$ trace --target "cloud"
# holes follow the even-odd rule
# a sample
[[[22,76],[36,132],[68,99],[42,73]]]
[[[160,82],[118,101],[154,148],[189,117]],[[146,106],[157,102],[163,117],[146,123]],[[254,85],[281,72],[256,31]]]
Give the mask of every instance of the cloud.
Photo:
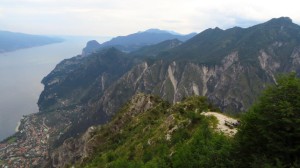
[[[4,18],[4,14],[2,9],[0,9],[0,20],[3,16]]]
[[[163,20],[164,22],[172,24],[178,24],[182,22],[179,20]]]
[[[213,0],[209,1],[189,0],[97,0],[2,0],[1,1],[2,10],[0,12],[1,23],[3,27],[15,31],[43,34],[63,34],[96,35],[111,35],[109,36],[123,35],[151,28],[158,28],[177,31],[181,33],[199,32],[210,27],[219,27],[224,29],[236,26],[247,27],[258,23],[263,22],[275,17],[288,16],[292,18],[296,23],[300,23],[300,15],[298,15],[298,9],[299,3],[295,0],[275,1],[247,0]]]

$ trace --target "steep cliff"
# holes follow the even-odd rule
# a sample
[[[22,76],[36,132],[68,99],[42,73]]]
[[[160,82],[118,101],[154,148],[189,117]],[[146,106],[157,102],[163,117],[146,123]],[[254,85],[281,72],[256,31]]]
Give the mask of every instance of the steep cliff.
[[[152,64],[145,62],[138,65],[132,69],[118,80],[117,82],[105,91],[104,95],[99,102],[107,113],[113,112],[118,108],[115,104],[121,104],[127,99],[138,92],[143,92],[158,95],[172,103],[176,103],[186,97],[194,95],[202,95],[206,96],[217,104],[223,109],[228,112],[232,112],[243,111],[252,104],[256,97],[264,87],[266,82],[269,83],[273,80],[268,74],[259,68],[257,69],[252,66],[243,66],[239,61],[238,53],[234,52],[223,59],[221,65],[209,66],[192,62],[170,62],[161,60]],[[266,78],[262,81],[261,76]],[[114,97],[120,97],[117,99]]]
[[[85,103],[94,98],[100,97],[105,89],[115,80],[122,76],[123,74],[131,68],[132,64],[132,59],[129,59],[127,55],[114,48],[109,48],[93,54],[89,55],[89,57],[84,57],[80,55],[63,61],[59,64],[56,67],[50,74],[45,77],[42,81],[45,87],[44,91],[41,94],[38,103],[41,112],[50,111],[57,108],[80,104]]]
[[[95,40],[90,40],[92,41],[88,41],[86,46],[87,47],[83,48],[82,53],[81,55],[83,56],[87,56],[89,55],[97,52],[101,45]]]

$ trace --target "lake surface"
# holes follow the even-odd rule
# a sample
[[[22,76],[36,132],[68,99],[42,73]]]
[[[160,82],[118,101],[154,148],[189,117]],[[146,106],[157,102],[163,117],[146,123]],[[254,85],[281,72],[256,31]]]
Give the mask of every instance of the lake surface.
[[[81,37],[68,37],[64,42],[52,44],[44,46],[25,49],[0,54],[0,141],[14,133],[18,123],[23,115],[38,112],[37,102],[40,94],[44,86],[40,83],[43,78],[44,77],[51,72],[58,63],[64,59],[72,57],[81,53],[83,47],[85,47],[87,40],[95,39],[100,43],[109,39],[105,37],[101,38]]]

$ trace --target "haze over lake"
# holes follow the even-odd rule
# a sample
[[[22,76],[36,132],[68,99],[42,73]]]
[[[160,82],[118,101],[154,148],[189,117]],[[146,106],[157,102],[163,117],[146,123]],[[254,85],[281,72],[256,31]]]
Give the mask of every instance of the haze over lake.
[[[64,42],[38,47],[26,49],[0,54],[0,140],[2,140],[6,137],[13,134],[15,131],[17,124],[23,115],[38,112],[37,102],[40,94],[43,89],[43,86],[40,81],[62,60],[80,54],[82,49],[88,40],[95,39],[100,42],[102,42],[108,39],[104,37],[100,39],[99,38],[83,37],[68,37]]]

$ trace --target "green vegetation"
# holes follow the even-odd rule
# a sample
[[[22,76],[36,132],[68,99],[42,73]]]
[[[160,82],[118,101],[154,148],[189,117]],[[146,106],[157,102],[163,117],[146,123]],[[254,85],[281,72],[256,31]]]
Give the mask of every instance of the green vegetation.
[[[211,117],[206,117],[200,114],[202,112],[214,107],[207,102],[206,98],[202,97],[190,97],[181,102],[171,106],[166,102],[156,97],[150,96],[151,101],[156,104],[151,108],[132,117],[132,109],[139,111],[132,102],[126,105],[116,116],[110,124],[100,127],[94,134],[93,141],[98,144],[94,145],[95,152],[92,157],[85,160],[79,167],[139,167],[184,167],[200,167],[218,167],[229,160],[224,160],[224,163],[219,163],[223,155],[229,155],[228,148],[231,148],[231,139],[225,135],[219,134],[214,132],[212,127],[216,121]],[[214,160],[209,159],[206,156],[214,158]],[[189,160],[189,165],[186,164],[186,160]]]
[[[13,143],[17,140],[17,137],[15,136],[12,136],[8,137],[1,142],[5,142],[10,144]]]
[[[237,160],[236,165],[239,167],[258,167],[259,164],[263,167],[300,167],[300,85],[300,79],[296,77],[295,72],[286,76],[280,76],[277,81],[277,85],[268,87],[255,105],[242,117],[242,124],[236,138],[236,149]]]
[[[258,168],[263,167],[300,167],[300,148],[299,144],[300,138],[300,79],[299,80],[294,73],[288,75],[279,77],[276,85],[268,87],[257,102],[241,119],[241,125],[237,134],[233,139],[213,130],[216,123],[216,119],[212,117],[205,117],[199,113],[215,108],[203,97],[190,97],[172,106],[156,97],[150,96],[153,106],[145,111],[137,108],[133,102],[128,103],[115,117],[112,122],[99,128],[93,133],[93,138],[92,147],[94,151],[89,158],[85,158],[77,167],[109,167],[114,168],[125,167],[171,167],[175,168],[184,167],[205,167],[209,168],[214,167]]]
[[[15,137],[13,137],[9,139],[8,142],[9,143],[13,143],[18,139]]]

